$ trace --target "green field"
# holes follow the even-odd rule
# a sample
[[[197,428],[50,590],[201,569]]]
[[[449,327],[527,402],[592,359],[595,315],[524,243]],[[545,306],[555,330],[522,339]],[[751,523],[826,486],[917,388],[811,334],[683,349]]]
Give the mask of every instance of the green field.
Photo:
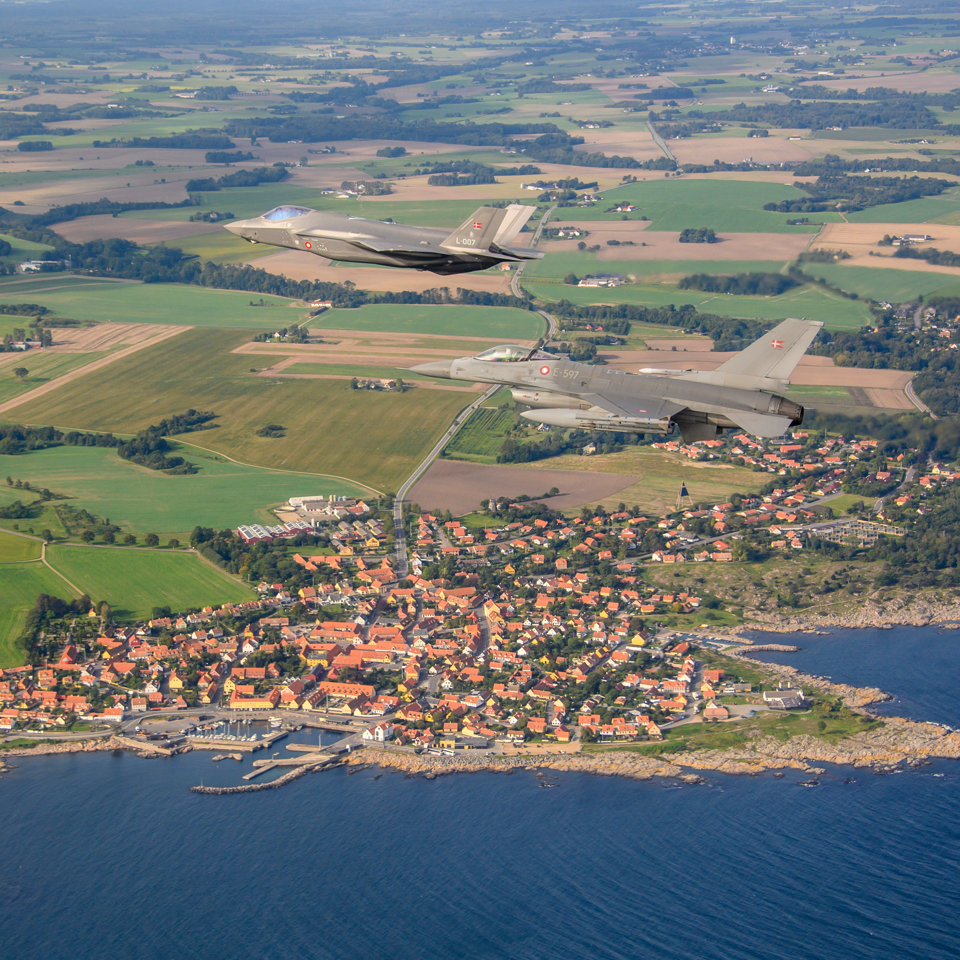
[[[0,668],[21,665],[24,661],[24,654],[17,642],[23,632],[27,612],[31,609],[40,593],[45,593],[67,599],[74,599],[76,595],[62,578],[36,560],[31,563],[0,563]]]
[[[630,303],[651,307],[690,304],[703,313],[746,318],[775,320],[798,317],[822,321],[830,329],[859,328],[871,320],[866,304],[850,300],[814,286],[801,286],[776,297],[761,297],[714,294],[691,290],[680,290],[669,284],[645,285],[633,284],[611,289],[574,287],[561,284],[534,283],[524,285],[527,290],[540,300],[548,303],[566,299],[577,305]]]
[[[954,218],[960,213],[960,190],[953,188],[938,196],[928,197],[898,203],[881,205],[850,213],[846,215],[849,222],[862,223],[922,223],[934,220],[950,223],[955,222]]]
[[[18,357],[16,361],[10,361],[0,364],[0,402],[11,399],[95,360],[105,354],[103,352],[85,353],[51,353],[42,350],[29,352]],[[29,374],[22,379],[15,376],[13,371],[21,367],[28,369]]]
[[[291,365],[282,371],[282,375],[312,375],[386,379],[400,378],[406,381],[419,381],[430,382],[432,378],[411,372],[405,368],[368,365],[334,364],[314,363],[305,362]]]
[[[33,487],[43,487],[70,497],[68,505],[87,510],[137,534],[156,533],[162,537],[176,536],[183,541],[196,524],[223,529],[246,523],[277,521],[268,507],[285,502],[290,496],[319,494],[362,496],[367,492],[347,482],[313,475],[265,469],[233,463],[202,450],[185,445],[178,452],[200,467],[200,474],[173,477],[123,460],[111,448],[61,446],[17,456],[0,455],[0,476],[28,480]],[[0,488],[6,499],[34,500],[32,493]],[[19,521],[22,529],[32,527],[37,531],[50,524],[44,520]],[[219,431],[211,430],[190,436],[203,446]]]
[[[515,422],[515,414],[513,409],[502,410],[488,407],[481,407],[474,412],[470,418],[446,446],[442,455],[455,459],[467,459],[490,463],[494,463],[508,432]]]
[[[378,304],[352,309],[335,309],[326,311],[309,324],[311,330],[321,332],[325,329],[390,332],[491,338],[502,341],[535,340],[544,333],[544,321],[536,312],[504,307],[490,307],[443,305]]]
[[[524,269],[523,286],[527,286],[527,282],[541,278],[561,279],[571,272],[579,277],[598,274],[616,274],[641,281],[649,277],[651,282],[657,282],[656,277],[666,276],[672,278],[700,273],[730,275],[750,272],[781,273],[789,261],[721,261],[713,260],[679,261],[664,260],[650,261],[624,259],[620,260],[598,260],[596,254],[589,251],[551,251],[547,245],[547,256],[542,260],[532,262]]]
[[[341,380],[254,377],[250,372],[251,357],[229,352],[248,339],[239,331],[195,329],[114,362],[108,378],[97,372],[79,378],[46,395],[15,409],[18,421],[131,433],[192,407],[217,412],[219,427],[187,439],[247,464],[349,478],[385,491],[398,488],[470,397],[459,391],[412,390],[402,394],[352,390]],[[256,429],[273,423],[285,426],[288,434],[282,439],[256,437]]]
[[[21,563],[38,559],[41,553],[41,545],[38,541],[8,533],[0,533],[0,564]]]
[[[192,554],[119,548],[55,545],[47,549],[48,560],[54,567],[96,602],[106,600],[120,619],[149,618],[153,606],[168,606],[176,610],[253,599],[252,591],[226,574]]]
[[[687,261],[663,260],[598,260],[595,254],[588,251],[550,251],[547,245],[548,252],[544,260],[532,262],[524,271],[524,281],[538,277],[560,279],[571,272],[581,277],[588,274],[613,273],[636,279],[685,276],[701,273],[720,275],[732,275],[751,272],[770,273],[781,273],[789,262],[783,260],[749,261],[709,260]]]
[[[566,221],[622,220],[623,213],[605,213],[606,208],[623,200],[633,203],[639,209],[629,217],[636,220],[643,214],[652,221],[649,228],[656,231],[679,231],[685,228],[711,227],[718,232],[816,233],[818,229],[815,225],[788,226],[786,221],[797,215],[762,210],[765,203],[808,197],[794,186],[759,182],[712,179],[701,180],[669,179],[638,182],[602,191],[603,200],[589,207],[565,208],[557,213]],[[836,223],[841,219],[837,213],[817,214],[817,219]]]
[[[211,260],[223,264],[240,264],[278,253],[277,248],[264,244],[253,245],[237,236],[225,230],[163,242],[157,245],[180,249],[187,255],[196,256],[203,262]],[[324,261],[318,261],[318,266]]]
[[[0,302],[38,302],[59,314],[81,320],[146,323],[172,325],[239,327],[266,331],[294,325],[306,319],[307,311],[300,303],[281,297],[263,296],[267,306],[250,307],[251,300],[258,303],[262,295],[219,290],[182,284],[153,284],[102,282],[94,283],[86,282],[61,288],[48,288],[0,285]]]
[[[838,264],[811,264],[803,264],[807,272],[843,289],[861,296],[897,303],[910,301],[921,295],[925,296],[935,292],[940,296],[960,296],[960,276],[940,272],[899,270],[892,268],[855,267]]]

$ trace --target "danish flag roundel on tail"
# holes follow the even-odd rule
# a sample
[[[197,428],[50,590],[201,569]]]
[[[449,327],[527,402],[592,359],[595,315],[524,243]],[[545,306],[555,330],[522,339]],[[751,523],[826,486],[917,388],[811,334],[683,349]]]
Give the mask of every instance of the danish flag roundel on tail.
[[[473,222],[473,227],[477,229],[481,229],[483,227],[483,223],[478,221]]]
[[[771,343],[772,347],[776,349],[784,349],[784,341],[775,339]]]

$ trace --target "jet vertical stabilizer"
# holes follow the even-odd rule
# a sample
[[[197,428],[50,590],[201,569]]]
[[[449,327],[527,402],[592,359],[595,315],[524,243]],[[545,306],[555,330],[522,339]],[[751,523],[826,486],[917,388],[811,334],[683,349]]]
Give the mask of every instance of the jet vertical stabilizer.
[[[505,208],[481,207],[456,230],[443,240],[440,245],[443,249],[456,251],[460,253],[470,252],[478,254],[505,254],[509,257],[514,252],[504,248],[514,239],[536,208],[526,205],[512,204]],[[519,254],[524,259],[538,259],[543,256],[542,252],[524,251]]]
[[[791,318],[784,321],[738,354],[719,366],[716,372],[787,381],[797,365],[823,325],[822,322]]]

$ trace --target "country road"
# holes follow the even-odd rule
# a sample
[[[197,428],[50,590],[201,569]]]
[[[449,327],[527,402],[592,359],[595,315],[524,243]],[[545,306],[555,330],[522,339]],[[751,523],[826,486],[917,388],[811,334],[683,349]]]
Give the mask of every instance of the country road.
[[[493,385],[461,411],[424,459],[411,474],[398,491],[394,504],[395,551],[398,578],[404,579],[408,572],[408,558],[406,542],[406,533],[403,521],[403,504],[408,493],[470,416],[481,404],[500,389],[500,385]],[[531,246],[535,247],[539,241],[541,234],[556,206],[555,204],[543,214],[531,241]],[[551,315],[542,310],[537,310],[547,323],[546,341],[552,339],[557,330],[557,322]],[[511,287],[514,295],[520,298],[519,279],[525,264],[520,264],[511,281]]]

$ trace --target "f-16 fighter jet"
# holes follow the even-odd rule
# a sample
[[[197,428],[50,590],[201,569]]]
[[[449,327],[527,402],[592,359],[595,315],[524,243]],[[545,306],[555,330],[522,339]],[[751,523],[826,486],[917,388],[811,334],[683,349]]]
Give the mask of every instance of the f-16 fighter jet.
[[[713,439],[724,429],[742,429],[755,436],[778,437],[789,427],[803,423],[804,407],[778,394],[789,386],[789,377],[820,329],[823,323],[789,318],[713,371],[692,371],[646,368],[635,374],[571,361],[552,354],[518,345],[501,345],[473,357],[427,363],[411,368],[412,372],[434,377],[508,385],[516,402],[534,408],[521,414],[527,419],[561,427],[629,433],[666,435],[678,430],[685,443]]]
[[[446,275],[477,271],[502,263],[519,263],[543,258],[543,251],[510,246],[535,209],[529,205],[511,204],[505,208],[481,207],[453,232],[443,228],[418,227],[289,205],[279,206],[257,218],[229,223],[225,228],[247,241],[300,250],[332,260],[411,268]]]

